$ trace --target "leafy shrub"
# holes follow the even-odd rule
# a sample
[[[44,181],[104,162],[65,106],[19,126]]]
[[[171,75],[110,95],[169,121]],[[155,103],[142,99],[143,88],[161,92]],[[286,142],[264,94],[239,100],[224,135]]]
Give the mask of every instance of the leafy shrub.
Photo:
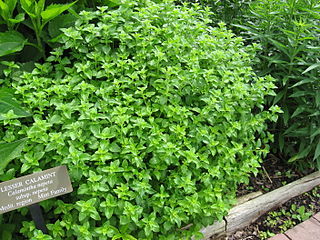
[[[277,123],[274,130],[277,135],[277,145],[274,149],[278,149],[289,162],[294,162],[303,167],[307,167],[314,166],[317,162],[320,169],[320,83],[319,79],[320,61],[319,55],[320,33],[319,21],[320,15],[320,6],[318,0],[284,0],[280,1],[276,0],[262,0],[256,2],[251,5],[251,9],[242,25],[237,27],[242,28],[247,39],[251,41],[259,41],[262,47],[258,55],[260,59],[256,66],[256,68],[260,75],[270,74],[277,79],[277,95],[272,99],[273,103],[280,105],[284,113]],[[311,160],[312,161],[305,161],[305,157]]]
[[[63,30],[63,46],[55,49],[44,64],[37,64],[33,71],[14,78],[13,86],[20,99],[33,114],[34,121],[23,124],[10,124],[5,126],[10,142],[27,135],[29,139],[20,161],[12,162],[6,169],[18,167],[25,173],[64,164],[68,166],[75,192],[62,198],[43,202],[49,224],[50,235],[55,239],[152,239],[188,239],[203,226],[223,217],[234,202],[237,183],[248,181],[248,174],[257,171],[262,156],[269,151],[268,142],[272,137],[266,130],[266,120],[275,120],[278,108],[264,109],[264,96],[273,93],[273,78],[256,78],[250,66],[255,50],[255,46],[244,47],[241,38],[237,38],[222,25],[218,28],[207,27],[208,14],[196,7],[175,7],[171,1],[164,3],[125,1],[121,7],[106,12],[107,8],[103,7],[94,12],[82,12],[74,27]],[[39,236],[32,223],[24,222],[21,231],[26,237]],[[194,224],[187,230],[181,229],[190,223]]]

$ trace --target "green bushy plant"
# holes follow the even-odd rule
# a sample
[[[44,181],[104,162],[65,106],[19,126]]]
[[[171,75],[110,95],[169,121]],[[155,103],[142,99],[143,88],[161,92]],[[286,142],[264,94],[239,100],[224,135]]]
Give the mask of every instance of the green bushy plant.
[[[219,28],[208,27],[208,13],[197,7],[175,7],[171,0],[157,4],[151,1],[124,1],[120,7],[112,10],[102,7],[94,12],[82,12],[74,27],[63,30],[62,45],[54,50],[44,64],[37,64],[32,72],[13,77],[12,85],[22,102],[33,114],[33,122],[26,124],[7,124],[4,129],[15,140],[27,135],[29,140],[20,159],[9,164],[7,169],[18,167],[23,174],[60,165],[67,165],[75,191],[65,197],[44,202],[50,235],[55,239],[167,239],[190,239],[202,227],[222,218],[234,202],[237,184],[247,181],[249,173],[256,173],[261,159],[269,150],[268,143],[272,137],[266,130],[266,120],[276,120],[277,107],[264,109],[264,97],[273,93],[273,78],[255,77],[250,64],[256,50],[256,45],[245,47],[241,38],[237,38],[221,24]],[[24,222],[21,232],[25,237],[42,237],[32,223]],[[182,227],[193,224],[188,230]]]
[[[274,149],[281,153],[289,162],[293,162],[302,167],[309,167],[317,164],[320,169],[320,82],[319,77],[320,69],[319,56],[320,34],[319,20],[320,16],[320,6],[318,0],[259,0],[250,5],[250,12],[246,15],[245,20],[242,25],[237,25],[243,30],[243,34],[250,42],[257,41],[261,44],[262,48],[258,55],[259,61],[255,68],[260,75],[270,74],[277,79],[277,94],[272,100],[272,104],[278,104],[284,112],[274,128],[276,135],[277,144]],[[305,161],[306,158],[311,160]]]

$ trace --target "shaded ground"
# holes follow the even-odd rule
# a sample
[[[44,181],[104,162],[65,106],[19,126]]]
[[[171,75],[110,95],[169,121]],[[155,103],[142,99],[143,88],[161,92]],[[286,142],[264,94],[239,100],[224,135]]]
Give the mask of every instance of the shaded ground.
[[[235,233],[227,238],[229,240],[255,240],[266,239],[278,233],[282,233],[308,218],[313,214],[320,211],[320,186],[311,191],[294,198],[281,206],[264,215],[251,225]],[[240,185],[238,192],[238,197],[256,191],[269,192],[293,181],[294,181],[315,171],[310,169],[309,171],[301,172],[294,170],[289,170],[293,166],[288,166],[272,155],[264,162],[262,170],[256,177],[251,177],[249,185]]]
[[[279,159],[272,155],[268,155],[270,157],[265,160],[261,169],[257,176],[251,176],[249,185],[240,185],[237,195],[240,196],[253,192],[257,191],[268,192],[294,181],[313,172],[315,170],[307,170],[303,172],[296,170],[292,170],[292,166],[286,164]]]

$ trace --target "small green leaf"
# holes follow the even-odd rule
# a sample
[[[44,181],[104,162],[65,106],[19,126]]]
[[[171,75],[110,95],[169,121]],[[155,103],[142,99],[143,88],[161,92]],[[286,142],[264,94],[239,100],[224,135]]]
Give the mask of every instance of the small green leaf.
[[[97,211],[93,211],[90,215],[91,219],[92,217],[93,219],[98,221],[101,220],[101,217],[100,217],[98,212]]]
[[[27,138],[25,138],[14,142],[8,143],[0,143],[0,171],[4,169],[10,162],[12,160],[15,158],[19,157]]]
[[[114,142],[110,145],[109,149],[110,151],[116,153],[121,151],[121,149],[117,143],[115,142]]]
[[[44,9],[45,4],[45,0],[39,0],[35,5],[35,12],[38,19],[38,16],[40,16]]]
[[[3,56],[8,55],[12,53],[18,52],[22,50],[24,46],[27,41],[24,37],[23,35],[18,32],[14,31],[9,31],[1,33],[0,34],[0,57]]]
[[[127,234],[126,233],[123,237],[123,240],[138,240],[136,238],[131,235]]]
[[[25,14],[23,13],[18,14],[13,20],[12,18],[8,19],[10,22],[15,23],[19,23],[23,21],[24,21],[25,17]]]

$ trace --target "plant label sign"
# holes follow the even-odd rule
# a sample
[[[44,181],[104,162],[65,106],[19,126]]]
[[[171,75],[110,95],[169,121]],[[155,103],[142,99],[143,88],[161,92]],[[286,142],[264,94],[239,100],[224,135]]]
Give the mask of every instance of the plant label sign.
[[[1,214],[23,207],[28,206],[52,198],[72,192],[73,190],[66,166],[60,166],[18,178],[1,183],[0,184],[0,214]]]

